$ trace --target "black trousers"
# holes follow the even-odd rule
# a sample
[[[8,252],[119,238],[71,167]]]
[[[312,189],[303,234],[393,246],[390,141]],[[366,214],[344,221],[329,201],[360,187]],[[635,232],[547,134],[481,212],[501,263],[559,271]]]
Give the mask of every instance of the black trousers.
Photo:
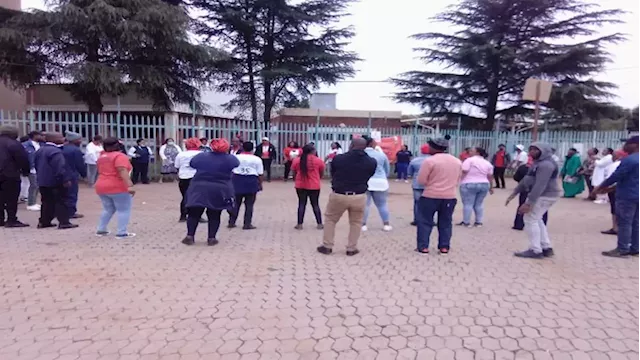
[[[284,179],[286,182],[289,178],[290,173],[291,169],[292,161],[286,161],[284,164]]]
[[[199,207],[192,207],[187,209],[188,216],[187,219],[187,235],[191,236],[195,236],[196,230],[202,216],[205,211],[205,208]],[[222,210],[218,210],[206,209],[208,220],[208,239],[215,239],[220,226],[220,222]]]
[[[496,186],[496,188],[506,188],[505,181],[505,174],[506,168],[504,167],[495,167],[494,170],[493,174]]]
[[[49,225],[55,217],[58,219],[59,225],[65,225],[70,223],[69,218],[70,217],[68,208],[66,207],[67,195],[68,189],[60,185],[61,186],[47,187],[40,186],[39,189],[41,196],[41,211],[39,223],[43,225]]]
[[[149,168],[149,162],[139,162],[133,161],[132,164],[133,167],[132,172],[131,179],[134,184],[137,184],[140,180],[144,184],[148,184],[149,182],[148,172]]]
[[[307,199],[309,199],[314,213],[317,224],[322,224],[322,220],[321,211],[319,205],[319,200],[320,190],[296,189],[297,196],[299,201],[298,203],[297,224],[299,225],[303,224],[304,217],[307,203]]]
[[[5,224],[5,211],[6,213],[6,223],[13,223],[17,222],[17,209],[20,191],[21,182],[20,179],[0,179],[0,209],[2,217],[0,219],[0,225]]]
[[[257,196],[256,192],[251,194],[235,194],[235,205],[233,211],[228,214],[230,215],[229,224],[235,225],[240,212],[240,208],[243,202],[245,206],[244,220],[243,225],[248,226],[252,225],[252,220],[255,202]]]
[[[266,172],[266,175],[267,181],[271,181],[271,169],[272,159],[262,159],[264,171]]]
[[[516,212],[516,215],[514,220],[514,224],[513,229],[523,230],[525,226],[523,218],[523,215]],[[519,206],[520,206],[525,203],[526,199],[527,199],[528,193],[522,191],[519,195]],[[543,220],[546,226],[547,223],[548,217],[548,212],[543,215]]]
[[[186,218],[187,216],[187,209],[185,208],[186,198],[186,193],[191,181],[191,179],[179,179],[178,185],[180,193],[181,193],[182,197],[180,204],[180,218]]]

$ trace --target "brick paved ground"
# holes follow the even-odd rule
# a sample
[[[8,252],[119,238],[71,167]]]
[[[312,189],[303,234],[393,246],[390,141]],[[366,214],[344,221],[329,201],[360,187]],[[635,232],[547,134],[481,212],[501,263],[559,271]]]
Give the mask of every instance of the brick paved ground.
[[[339,234],[337,253],[329,257],[314,252],[322,233],[312,228],[311,213],[307,213],[308,230],[294,231],[296,198],[290,184],[272,183],[258,198],[255,222],[259,231],[220,230],[221,244],[211,249],[203,245],[205,227],[197,238],[197,246],[187,247],[179,243],[186,229],[177,220],[178,189],[176,184],[152,185],[140,188],[135,200],[132,229],[139,236],[126,242],[92,236],[99,208],[96,196],[89,189],[82,189],[80,209],[88,217],[79,221],[80,228],[72,230],[0,229],[0,359],[352,359],[475,359],[479,360],[536,359],[575,360],[638,359],[638,259],[605,259],[599,252],[614,247],[615,238],[598,234],[608,226],[607,207],[578,200],[563,200],[552,209],[550,227],[557,257],[542,261],[515,259],[511,252],[527,247],[524,234],[510,230],[515,205],[504,208],[505,192],[489,197],[486,224],[482,229],[455,229],[451,255],[420,256],[413,252],[415,229],[409,226],[412,199],[407,185],[394,183],[390,200],[394,232],[383,233],[376,213],[370,222],[371,231],[361,238],[361,255],[348,259],[344,254],[345,232]],[[35,226],[36,214],[20,210],[21,218]],[[324,187],[323,206],[329,189]]]

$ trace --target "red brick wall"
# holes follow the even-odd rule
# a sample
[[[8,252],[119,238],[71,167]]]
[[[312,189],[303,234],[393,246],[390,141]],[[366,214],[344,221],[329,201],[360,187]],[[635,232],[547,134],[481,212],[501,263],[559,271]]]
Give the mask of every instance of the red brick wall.
[[[342,117],[332,117],[320,116],[320,125],[326,125],[339,126],[342,122],[347,126],[351,126],[368,127],[368,118]],[[280,115],[270,120],[274,124],[280,123],[285,124],[293,123],[300,124],[315,125],[317,120],[315,116],[300,116]],[[372,118],[371,125],[374,128],[392,128],[396,127],[400,129],[401,125],[400,119],[380,118]]]

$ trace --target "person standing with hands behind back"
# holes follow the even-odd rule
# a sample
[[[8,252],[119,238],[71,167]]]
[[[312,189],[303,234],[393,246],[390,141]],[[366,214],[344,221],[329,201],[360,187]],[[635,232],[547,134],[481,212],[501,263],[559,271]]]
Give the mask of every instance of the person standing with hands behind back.
[[[267,182],[271,182],[271,169],[272,161],[277,158],[276,155],[276,150],[274,146],[270,142],[268,137],[263,137],[261,145],[257,146],[255,151],[255,155],[262,159],[263,164],[263,168],[267,175]]]
[[[131,174],[133,184],[137,184],[139,180],[144,184],[149,184],[149,179],[148,175],[149,165],[150,162],[153,158],[153,153],[146,143],[146,140],[141,138],[136,141],[136,146],[131,147],[128,152],[129,157],[131,157],[131,161],[133,166],[132,176]]]
[[[136,234],[127,232],[127,229],[131,214],[132,202],[132,196],[136,193],[133,189],[133,184],[129,176],[132,166],[127,156],[120,151],[120,145],[118,139],[113,136],[104,140],[104,150],[97,159],[98,176],[95,189],[103,205],[103,210],[99,220],[96,235],[103,236],[110,234],[107,228],[109,222],[115,213],[117,217],[117,227],[116,238],[122,239],[134,237]]]
[[[68,196],[69,189],[72,184],[72,174],[67,169],[65,157],[62,150],[64,142],[64,137],[59,133],[45,133],[45,143],[35,154],[34,159],[41,198],[42,203],[41,208],[41,213],[38,228],[47,228],[56,226],[51,222],[55,218],[59,220],[58,229],[66,229],[79,227],[78,225],[70,223],[70,215],[65,203]]]

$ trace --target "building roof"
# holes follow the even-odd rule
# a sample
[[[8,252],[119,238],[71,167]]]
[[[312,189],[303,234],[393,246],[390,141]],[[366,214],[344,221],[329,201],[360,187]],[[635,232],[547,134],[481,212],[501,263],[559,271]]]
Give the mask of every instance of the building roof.
[[[334,117],[338,118],[342,117],[347,118],[361,118],[365,119],[370,117],[375,118],[400,119],[402,115],[401,111],[378,111],[356,110],[319,109],[299,108],[285,108],[278,111],[278,116],[287,116],[310,117],[314,117],[319,115],[323,117]]]

